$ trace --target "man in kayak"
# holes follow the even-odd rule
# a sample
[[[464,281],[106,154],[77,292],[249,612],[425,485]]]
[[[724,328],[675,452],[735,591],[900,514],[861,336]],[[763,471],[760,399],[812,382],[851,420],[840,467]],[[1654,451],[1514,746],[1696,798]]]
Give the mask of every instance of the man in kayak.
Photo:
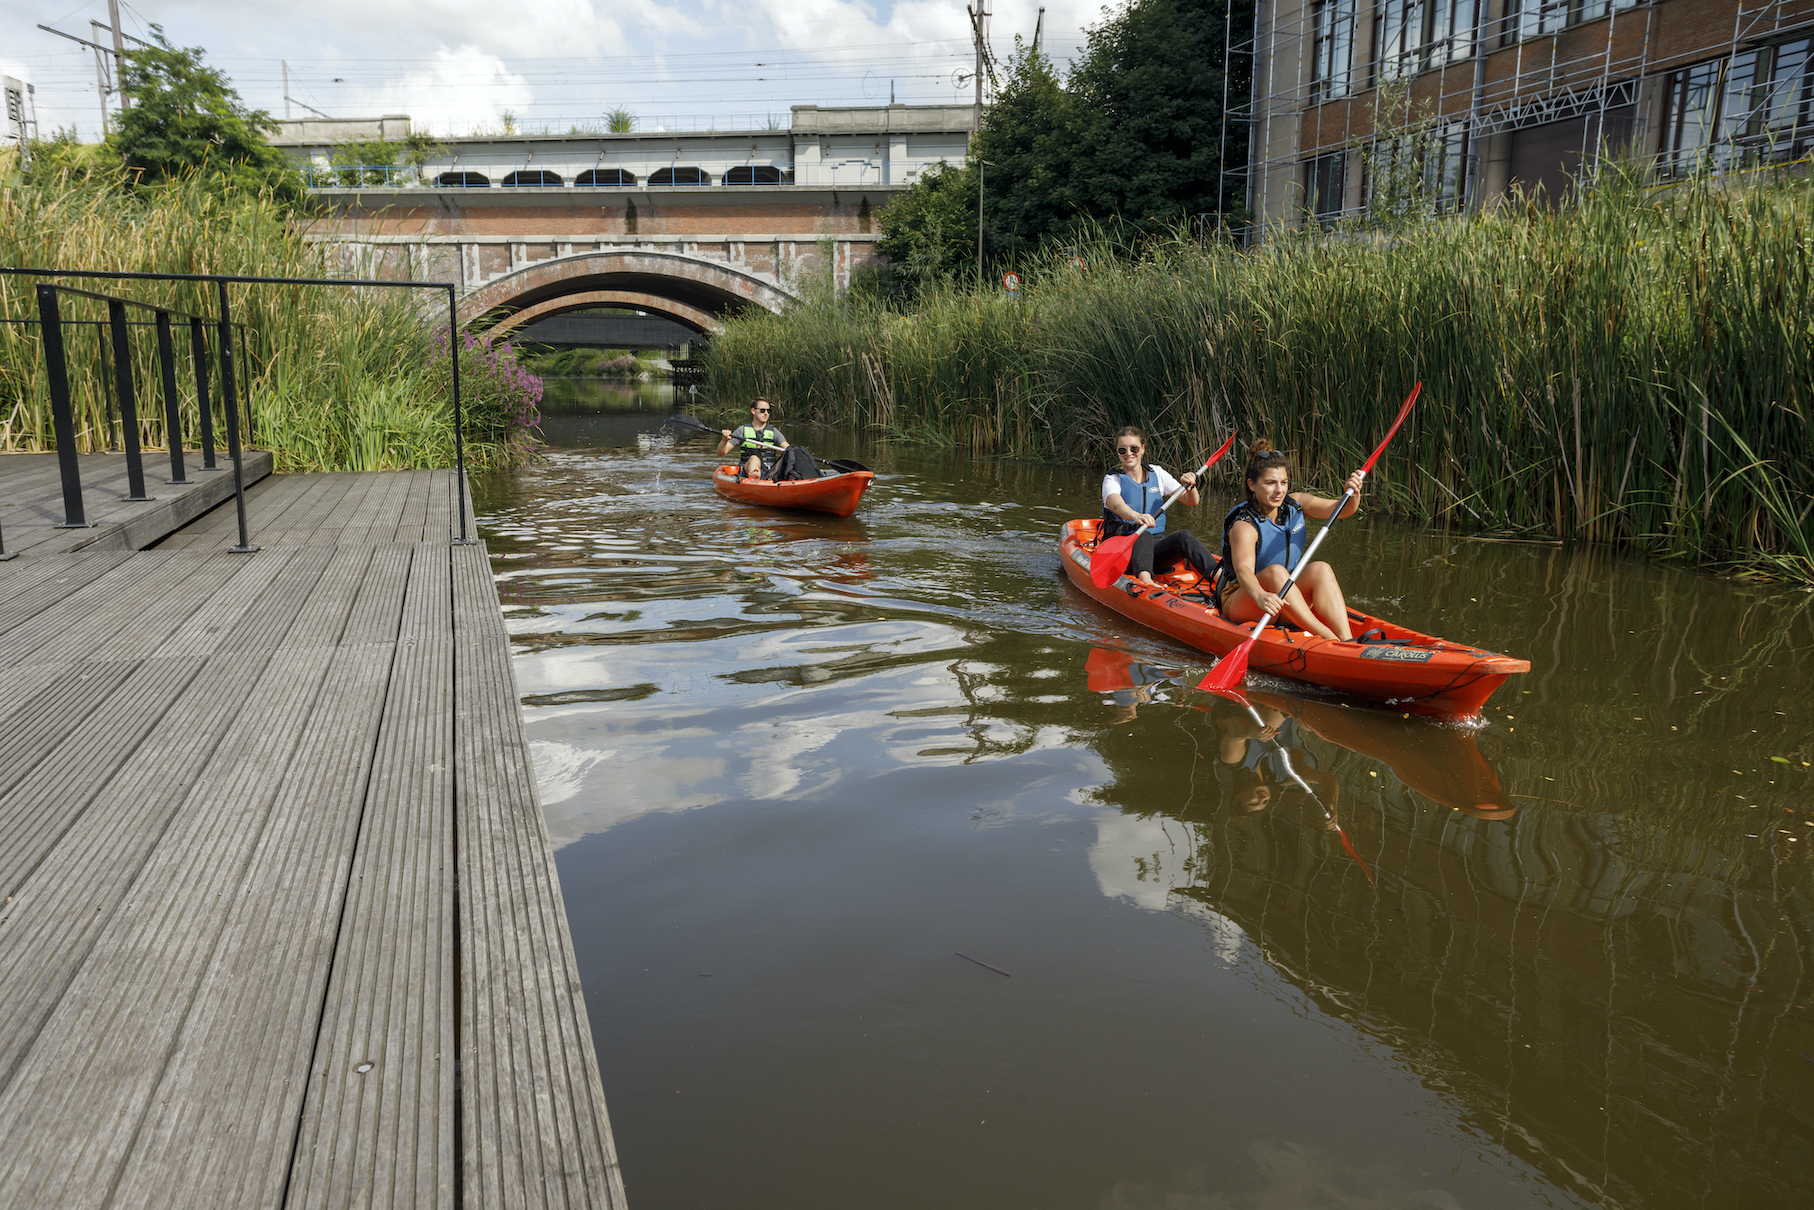
[[[750,404],[751,422],[732,430],[721,430],[721,440],[716,453],[722,458],[737,450],[741,451],[740,474],[746,478],[771,478],[780,451],[787,447],[788,443],[779,430],[769,425],[771,406],[768,400],[758,397]]]
[[[1134,541],[1126,571],[1144,585],[1153,586],[1152,569],[1167,567],[1182,558],[1198,571],[1205,585],[1211,583],[1214,570],[1210,551],[1187,529],[1166,534],[1166,514],[1160,509],[1164,501],[1182,487],[1186,489],[1180,499],[1187,507],[1200,502],[1195,473],[1185,473],[1181,482],[1155,463],[1149,467],[1143,464],[1144,439],[1140,429],[1129,426],[1115,434],[1115,451],[1119,469],[1106,475],[1102,483],[1103,516],[1100,536],[1117,537],[1136,532],[1142,525],[1150,527]]]
[[[1251,448],[1245,473],[1246,497],[1226,514],[1223,529],[1222,561],[1216,595],[1224,618],[1233,623],[1253,622],[1268,612],[1326,640],[1353,641],[1343,594],[1332,568],[1319,560],[1300,570],[1288,596],[1282,600],[1276,594],[1305,551],[1306,518],[1323,520],[1332,516],[1340,500],[1290,490],[1290,464],[1288,456],[1263,439]],[[1357,513],[1363,473],[1358,471],[1347,480],[1344,488],[1355,493],[1341,517]]]

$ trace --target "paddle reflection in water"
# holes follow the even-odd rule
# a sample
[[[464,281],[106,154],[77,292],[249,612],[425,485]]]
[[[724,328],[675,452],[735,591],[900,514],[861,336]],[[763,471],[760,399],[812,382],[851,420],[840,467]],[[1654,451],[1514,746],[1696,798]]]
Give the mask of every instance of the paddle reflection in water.
[[[1518,812],[1470,727],[1440,726],[1361,706],[1250,690],[1259,725],[1234,701],[1206,706],[1187,688],[1196,670],[1158,666],[1100,647],[1088,657],[1088,685],[1123,724],[1144,706],[1207,713],[1203,754],[1214,753],[1214,793],[1199,793],[1201,760],[1193,766],[1192,785],[1169,797],[1141,793],[1151,783],[1117,755],[1112,728],[1100,750],[1118,775],[1102,797],[1154,826],[1144,835],[1119,834],[1115,852],[1094,855],[1100,874],[1117,859],[1146,891],[1145,903],[1200,917],[1220,952],[1235,954],[1246,943],[1325,1011],[1359,1024],[1468,1106],[1470,1121],[1506,1147],[1609,1205],[1733,1206],[1798,1204],[1809,1185],[1810,1156],[1786,1143],[1808,1125],[1800,1116],[1784,1134],[1761,1111],[1814,1104],[1787,1091],[1814,1087],[1808,996],[1814,975],[1790,953],[1773,962],[1784,924],[1808,920],[1807,886],[1783,887],[1763,867],[1744,868],[1708,853],[1703,868],[1658,868],[1623,856],[1615,819]],[[1371,861],[1369,872],[1346,860],[1315,810],[1270,761],[1282,745]],[[1679,1187],[1651,1184],[1658,1170],[1676,1170]],[[1799,1055],[1810,1071],[1777,1061]]]

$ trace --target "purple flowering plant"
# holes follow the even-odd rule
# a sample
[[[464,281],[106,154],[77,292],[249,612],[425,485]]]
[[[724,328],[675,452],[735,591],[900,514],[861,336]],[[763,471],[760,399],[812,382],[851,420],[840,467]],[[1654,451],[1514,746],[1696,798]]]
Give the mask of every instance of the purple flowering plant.
[[[504,458],[532,454],[539,447],[533,431],[540,422],[539,405],[544,395],[544,380],[519,364],[517,350],[505,339],[466,332],[462,333],[459,363],[462,407],[469,441],[496,446]],[[447,331],[437,329],[432,338],[431,366],[451,376]]]

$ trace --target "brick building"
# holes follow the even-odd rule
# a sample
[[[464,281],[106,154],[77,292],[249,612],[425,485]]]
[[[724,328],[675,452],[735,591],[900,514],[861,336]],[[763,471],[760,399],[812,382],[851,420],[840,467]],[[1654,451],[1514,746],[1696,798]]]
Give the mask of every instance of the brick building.
[[[1814,130],[1813,0],[1258,0],[1254,39],[1230,52],[1252,54],[1254,71],[1247,187],[1248,206],[1264,224],[1323,222],[1363,210],[1396,152],[1413,156],[1440,206],[1452,209],[1487,207],[1517,187],[1559,198],[1609,156],[1649,156],[1665,176],[1708,170],[1720,172],[1806,158]]]

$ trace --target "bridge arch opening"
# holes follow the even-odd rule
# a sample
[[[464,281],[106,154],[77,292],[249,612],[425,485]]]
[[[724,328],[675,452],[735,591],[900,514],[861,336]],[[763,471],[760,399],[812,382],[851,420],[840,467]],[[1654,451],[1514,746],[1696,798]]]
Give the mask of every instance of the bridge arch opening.
[[[774,166],[741,166],[731,168],[724,174],[723,185],[730,186],[778,185],[782,183],[782,169]]]
[[[710,183],[709,175],[702,169],[695,167],[671,167],[658,170],[649,176],[648,184],[652,186],[667,185],[706,185]]]
[[[436,179],[437,185],[443,187],[466,188],[482,188],[489,187],[491,182],[484,174],[471,171],[451,171],[441,173]]]
[[[502,183],[504,187],[558,187],[564,185],[564,178],[558,173],[547,170],[518,170],[508,174]]]
[[[614,186],[618,187],[635,186],[637,182],[636,175],[626,170],[614,168],[589,170],[581,173],[575,178],[574,185],[578,187],[605,187]]]
[[[624,305],[673,319],[699,333],[716,332],[727,318],[751,306],[779,312],[793,297],[766,279],[724,263],[684,253],[649,250],[622,250],[595,252],[537,262],[492,281],[467,295],[460,305],[461,322],[503,333],[519,328],[524,322],[591,305]]]

